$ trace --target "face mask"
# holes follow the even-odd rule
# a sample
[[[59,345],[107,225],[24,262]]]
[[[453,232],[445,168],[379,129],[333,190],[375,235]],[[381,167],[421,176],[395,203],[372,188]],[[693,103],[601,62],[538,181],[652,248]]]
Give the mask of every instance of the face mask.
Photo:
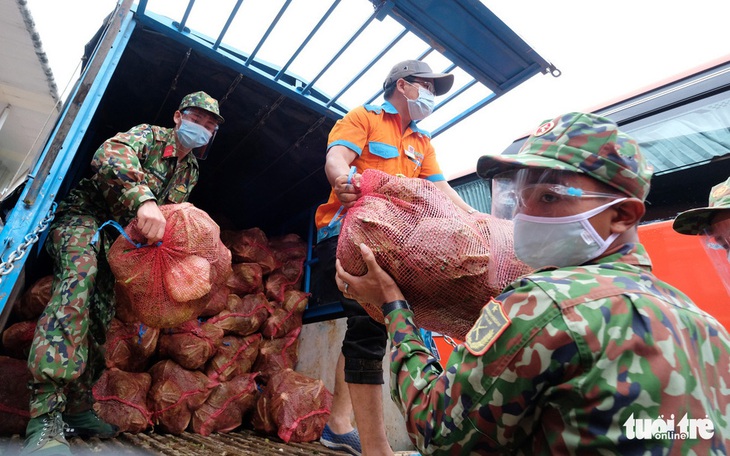
[[[181,124],[177,131],[177,137],[180,144],[187,149],[194,149],[206,145],[209,141],[212,135],[212,133],[202,126],[193,122],[183,119],[182,118]]]
[[[619,235],[619,233],[611,234],[608,239],[603,240],[590,223],[588,219],[602,212],[611,206],[627,199],[621,198],[583,213],[565,217],[541,217],[518,214],[514,216],[514,244],[516,257],[531,267],[537,269],[548,266],[564,267],[580,265],[601,255]]]
[[[419,94],[417,100],[411,100],[406,97],[409,114],[412,120],[422,120],[432,113],[434,106],[434,95],[426,89],[416,86]]]

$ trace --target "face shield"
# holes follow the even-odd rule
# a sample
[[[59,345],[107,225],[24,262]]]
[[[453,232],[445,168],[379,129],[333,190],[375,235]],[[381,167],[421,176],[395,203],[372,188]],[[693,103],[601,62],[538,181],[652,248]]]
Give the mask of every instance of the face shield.
[[[208,156],[213,143],[217,134],[217,128],[213,133],[208,143],[203,146],[193,149],[193,153],[195,157],[199,160],[205,160]]]
[[[576,177],[577,173],[565,171],[538,169],[523,169],[499,174],[492,181],[492,215],[513,221],[514,247],[517,258],[535,269],[551,266],[557,267],[578,266],[602,255],[620,234],[614,232],[604,239],[589,221],[591,217],[624,200],[626,196],[583,189],[577,184],[590,185]],[[588,198],[598,200],[599,204],[593,208],[580,202]]]
[[[730,295],[730,232],[726,233],[713,233],[713,229],[706,229],[701,236],[701,240],[705,251],[716,270],[728,294]]]
[[[517,213],[543,217],[561,217],[570,214],[571,208],[577,205],[581,199],[590,198],[596,198],[605,199],[607,203],[618,198],[625,198],[625,195],[611,193],[586,190],[570,183],[577,173],[568,171],[547,169],[520,169],[501,173],[492,178],[492,216],[512,221]]]

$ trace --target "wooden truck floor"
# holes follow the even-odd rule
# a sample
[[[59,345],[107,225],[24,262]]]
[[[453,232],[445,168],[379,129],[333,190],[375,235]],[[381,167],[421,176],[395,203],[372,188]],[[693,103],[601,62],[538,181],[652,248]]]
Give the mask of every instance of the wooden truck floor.
[[[206,436],[187,432],[180,435],[162,434],[151,432],[135,434],[123,433],[114,439],[102,440],[95,438],[83,440],[77,437],[70,439],[71,449],[75,456],[140,455],[203,456],[207,455],[230,456],[308,455],[322,455],[343,456],[347,453],[330,450],[318,442],[304,443],[286,443],[274,437],[261,435],[249,430],[242,430],[229,433]],[[0,438],[0,455],[16,455],[20,453],[24,439],[17,435],[9,438],[5,437]]]

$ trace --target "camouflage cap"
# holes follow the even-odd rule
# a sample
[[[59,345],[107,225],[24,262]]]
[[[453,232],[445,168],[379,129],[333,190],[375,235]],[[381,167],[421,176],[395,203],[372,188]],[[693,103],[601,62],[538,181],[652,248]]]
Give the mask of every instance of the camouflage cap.
[[[706,229],[710,227],[712,217],[719,211],[730,210],[730,177],[724,182],[712,187],[709,197],[708,207],[692,209],[678,214],[673,223],[673,228],[677,233],[692,235],[703,234]]]
[[[224,119],[220,114],[218,101],[203,91],[199,91],[187,95],[183,98],[178,109],[180,111],[190,107],[196,107],[204,110],[212,114],[221,125],[224,121]]]
[[[545,122],[530,136],[517,154],[487,155],[480,157],[477,166],[477,174],[483,178],[490,178],[502,171],[517,168],[541,168],[563,170],[585,174],[618,190],[625,194],[644,201],[649,191],[653,169],[643,156],[636,141],[619,130],[614,122],[606,118],[591,114],[571,112]]]

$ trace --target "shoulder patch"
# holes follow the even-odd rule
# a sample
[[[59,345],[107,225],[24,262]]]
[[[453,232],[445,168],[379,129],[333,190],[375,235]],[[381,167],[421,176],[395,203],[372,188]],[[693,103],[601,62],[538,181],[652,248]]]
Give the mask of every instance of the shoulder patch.
[[[481,356],[490,348],[497,339],[510,325],[511,321],[504,311],[502,303],[491,299],[482,309],[480,316],[466,336],[465,345],[469,352],[476,356]]]

